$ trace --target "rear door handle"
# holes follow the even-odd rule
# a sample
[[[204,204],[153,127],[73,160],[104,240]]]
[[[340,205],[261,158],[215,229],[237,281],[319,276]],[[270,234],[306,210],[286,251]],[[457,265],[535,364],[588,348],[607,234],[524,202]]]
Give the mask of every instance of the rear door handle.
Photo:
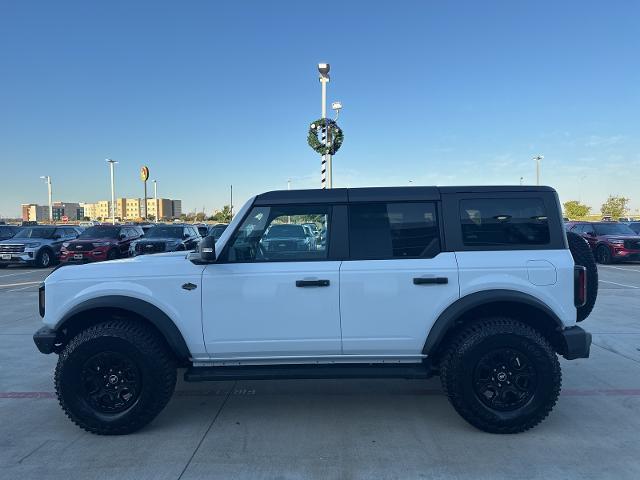
[[[328,280],[297,280],[296,283],[296,287],[326,287],[330,285],[330,281]]]
[[[415,285],[438,284],[448,284],[448,278],[446,277],[415,277],[417,278],[413,278],[413,282]]]

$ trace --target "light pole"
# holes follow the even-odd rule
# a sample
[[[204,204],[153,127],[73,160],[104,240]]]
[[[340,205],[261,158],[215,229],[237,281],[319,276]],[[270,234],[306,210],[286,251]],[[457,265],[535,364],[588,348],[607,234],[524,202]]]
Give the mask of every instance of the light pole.
[[[40,176],[40,178],[45,180],[47,184],[48,190],[48,197],[49,215],[49,219],[50,223],[53,223],[52,204],[52,190],[51,177],[47,175],[48,176]]]
[[[230,185],[230,220],[234,219],[233,218],[233,185]]]
[[[533,157],[533,160],[536,161],[536,185],[540,185],[540,161],[543,160],[544,156],[540,155]]]
[[[111,202],[112,224],[115,225],[115,188],[114,171],[114,167],[118,162],[111,159],[104,160],[110,165],[111,189],[111,197],[112,201]]]
[[[157,197],[157,180],[153,180],[154,193],[154,197],[155,215],[155,221],[157,224],[159,213],[159,205]]]
[[[318,63],[319,79],[321,86],[321,117],[324,121],[326,117],[326,86],[330,79],[329,75],[330,67],[329,63]],[[321,186],[323,189],[327,188],[331,188],[331,156],[327,154],[322,156],[321,167]],[[326,127],[323,127],[322,132],[323,145],[327,145],[328,141],[327,131]]]

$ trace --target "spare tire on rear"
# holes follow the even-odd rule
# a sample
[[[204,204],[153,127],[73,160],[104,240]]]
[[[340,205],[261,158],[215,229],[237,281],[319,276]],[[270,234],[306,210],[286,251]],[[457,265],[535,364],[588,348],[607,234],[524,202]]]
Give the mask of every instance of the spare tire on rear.
[[[581,236],[573,232],[566,232],[568,245],[576,265],[580,265],[586,267],[587,277],[587,296],[585,305],[577,308],[577,321],[579,322],[587,318],[591,312],[596,301],[598,288],[598,274],[596,261],[589,245]]]

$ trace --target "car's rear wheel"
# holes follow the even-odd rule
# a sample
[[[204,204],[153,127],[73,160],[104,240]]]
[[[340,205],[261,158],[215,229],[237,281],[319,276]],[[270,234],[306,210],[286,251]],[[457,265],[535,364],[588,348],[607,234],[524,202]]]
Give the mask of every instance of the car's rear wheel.
[[[597,248],[596,253],[596,258],[598,263],[603,264],[609,264],[612,262],[612,258],[610,249],[606,246],[602,245]]]
[[[54,255],[52,251],[47,248],[43,248],[37,253],[35,261],[36,265],[41,268],[46,268],[51,266],[54,262]]]
[[[138,430],[154,419],[170,400],[176,383],[176,365],[158,333],[142,324],[132,321],[109,321],[91,327],[75,336],[67,345],[59,357],[55,373],[55,386],[59,402],[68,417],[80,427],[92,433],[107,435],[127,434]]]
[[[468,422],[481,430],[492,433],[518,433],[529,429],[541,422],[551,411],[557,400],[561,386],[561,372],[557,356],[547,340],[537,331],[518,321],[506,318],[490,318],[475,323],[461,331],[452,341],[440,365],[440,374],[443,387],[451,403],[459,414]]]

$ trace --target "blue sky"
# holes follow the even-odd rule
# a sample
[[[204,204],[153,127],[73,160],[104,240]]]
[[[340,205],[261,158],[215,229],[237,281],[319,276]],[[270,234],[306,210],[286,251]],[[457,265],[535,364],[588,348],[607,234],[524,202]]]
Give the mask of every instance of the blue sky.
[[[162,195],[182,199],[184,210],[220,208],[227,201],[229,184],[233,184],[237,206],[252,194],[286,187],[290,177],[294,188],[318,188],[320,159],[306,144],[307,125],[320,115],[320,90],[315,64],[327,60],[333,69],[328,98],[344,102],[339,122],[345,133],[344,146],[334,158],[334,186],[426,184],[511,184],[535,182],[534,154],[543,153],[542,182],[557,188],[563,200],[580,199],[597,208],[609,193],[630,196],[633,209],[640,208],[640,37],[637,26],[640,2],[473,1],[465,2],[326,2],[327,20],[316,2],[127,2],[52,2],[0,1],[0,215],[18,215],[20,202],[46,203],[46,187],[39,175],[52,175],[55,201],[96,201],[110,196],[107,157],[117,159],[117,196],[142,196],[138,167],[147,163]]]

